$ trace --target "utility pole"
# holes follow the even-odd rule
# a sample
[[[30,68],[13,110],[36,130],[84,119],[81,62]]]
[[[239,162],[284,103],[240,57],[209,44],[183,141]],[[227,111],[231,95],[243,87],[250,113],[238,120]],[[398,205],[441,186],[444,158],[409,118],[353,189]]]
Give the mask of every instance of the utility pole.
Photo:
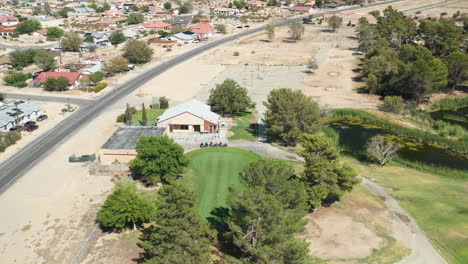
[[[60,38],[58,39],[59,43],[59,53],[60,51],[59,56],[59,61],[61,65],[62,63],[62,50],[61,41],[62,39]]]

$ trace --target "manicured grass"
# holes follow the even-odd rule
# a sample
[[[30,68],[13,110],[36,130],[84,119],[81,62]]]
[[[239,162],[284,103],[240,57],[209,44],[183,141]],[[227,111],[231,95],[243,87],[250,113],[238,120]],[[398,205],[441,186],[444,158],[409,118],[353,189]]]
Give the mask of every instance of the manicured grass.
[[[256,135],[257,131],[255,128],[251,128],[250,125],[252,123],[257,123],[256,117],[253,113],[249,113],[241,116],[237,116],[233,118],[235,125],[228,130],[234,134],[228,138],[231,140],[239,140],[256,141]]]
[[[187,156],[190,160],[189,167],[182,180],[188,187],[193,189],[198,194],[198,204],[200,215],[204,218],[208,217],[213,209],[222,206],[226,206],[226,198],[228,194],[228,188],[232,186],[240,189],[239,173],[252,162],[261,159],[260,156],[251,152],[233,148],[226,148],[207,148],[201,149],[188,153]]]
[[[165,110],[163,109],[146,109],[147,115],[147,119],[148,121],[147,125],[152,125],[156,123],[156,119],[161,115],[163,114]],[[138,126],[141,125],[142,115],[142,111],[137,111],[132,117],[132,125]]]
[[[407,168],[395,162],[388,165],[383,168],[373,165],[365,165],[353,159],[346,159],[356,167],[362,176],[374,179],[380,184],[389,187],[387,191],[398,200],[401,205],[410,212],[420,226],[429,238],[434,246],[449,263],[457,264],[468,263],[468,181],[463,179],[459,179],[430,174]]]

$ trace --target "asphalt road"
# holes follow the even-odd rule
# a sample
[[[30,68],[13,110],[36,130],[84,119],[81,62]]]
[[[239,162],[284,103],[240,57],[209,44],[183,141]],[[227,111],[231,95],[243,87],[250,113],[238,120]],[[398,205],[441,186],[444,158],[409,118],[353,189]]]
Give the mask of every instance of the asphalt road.
[[[252,29],[211,42],[184,53],[178,56],[144,72],[137,77],[130,80],[116,88],[103,97],[83,105],[69,117],[61,122],[54,128],[43,134],[11,157],[0,164],[0,193],[2,193],[32,167],[60,144],[79,130],[83,126],[99,115],[106,107],[111,105],[132,92],[147,82],[173,67],[185,61],[210,49],[248,35],[264,31],[266,26]],[[361,8],[360,6],[353,6],[345,9],[331,10],[327,10],[320,13],[335,13],[346,10],[353,10]],[[292,22],[302,20],[303,17],[284,20],[275,26],[284,26]],[[365,5],[365,7],[381,5],[385,5],[403,0],[393,0],[389,1],[376,3]]]

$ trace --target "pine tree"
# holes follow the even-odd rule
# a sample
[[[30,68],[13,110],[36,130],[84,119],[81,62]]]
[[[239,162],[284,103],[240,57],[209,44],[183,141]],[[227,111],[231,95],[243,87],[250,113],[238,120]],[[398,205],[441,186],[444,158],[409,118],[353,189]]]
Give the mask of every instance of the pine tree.
[[[166,185],[158,192],[159,196],[156,207],[156,213],[154,219],[154,224],[149,227],[144,229],[140,244],[145,251],[145,263],[158,264],[167,264],[165,263],[178,264],[209,263],[210,257],[209,250],[210,244],[210,232],[206,224],[202,223],[199,217],[196,206],[196,201],[194,193],[182,185],[174,184],[176,185]]]
[[[125,115],[125,122],[127,125],[131,125],[132,115],[132,113],[129,105],[128,103],[126,108]]]
[[[118,230],[126,228],[131,228],[136,229],[136,227],[148,222],[154,213],[154,204],[151,202],[141,194],[138,193],[135,184],[130,182],[118,182],[112,194],[108,197],[100,210],[97,214],[97,220],[106,228],[116,229]]]
[[[147,125],[147,114],[144,103],[142,105],[142,125],[145,126]]]
[[[302,141],[302,145],[304,149],[301,154],[305,159],[306,163],[305,167],[303,180],[308,193],[308,202],[311,207],[317,208],[323,205],[330,204],[338,200],[347,191],[351,191],[354,185],[360,181],[356,178],[357,174],[353,168],[339,160],[339,154],[335,145],[331,139],[322,134],[304,134]]]
[[[245,188],[242,192],[231,188],[228,198],[228,204],[231,210],[225,222],[228,229],[220,231],[220,238],[227,240],[225,242],[232,245],[238,253],[240,261],[244,263],[295,263],[299,264],[305,263],[308,258],[308,244],[295,238],[295,234],[303,231],[305,223],[302,219],[306,213],[306,193],[303,185],[294,176],[294,170],[284,162],[268,161],[260,161],[250,165],[242,174],[241,180]]]

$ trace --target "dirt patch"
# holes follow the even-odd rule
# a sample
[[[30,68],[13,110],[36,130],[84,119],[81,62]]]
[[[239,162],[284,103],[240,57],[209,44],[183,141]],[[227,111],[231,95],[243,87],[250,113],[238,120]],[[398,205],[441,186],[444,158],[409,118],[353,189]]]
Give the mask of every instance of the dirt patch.
[[[326,259],[338,259],[363,258],[371,255],[372,251],[383,246],[384,241],[374,232],[365,226],[363,223],[354,221],[351,217],[342,214],[333,208],[323,208],[312,214],[307,216],[309,222],[306,227],[309,231],[305,237],[310,243],[310,256]]]
[[[398,239],[394,238],[394,232],[392,224],[387,217],[390,212],[379,198],[373,195],[360,186],[356,186],[352,192],[347,194],[338,202],[327,208],[322,208],[307,216],[306,232],[300,237],[305,239],[310,242],[310,254],[313,258],[325,260],[330,263],[335,263],[335,261],[342,263],[393,263],[398,261],[409,254],[409,250],[401,245],[402,244]]]
[[[21,227],[21,231],[25,232],[26,231],[30,230],[32,227],[32,225],[31,224],[27,224],[29,225],[25,225],[22,229]]]

